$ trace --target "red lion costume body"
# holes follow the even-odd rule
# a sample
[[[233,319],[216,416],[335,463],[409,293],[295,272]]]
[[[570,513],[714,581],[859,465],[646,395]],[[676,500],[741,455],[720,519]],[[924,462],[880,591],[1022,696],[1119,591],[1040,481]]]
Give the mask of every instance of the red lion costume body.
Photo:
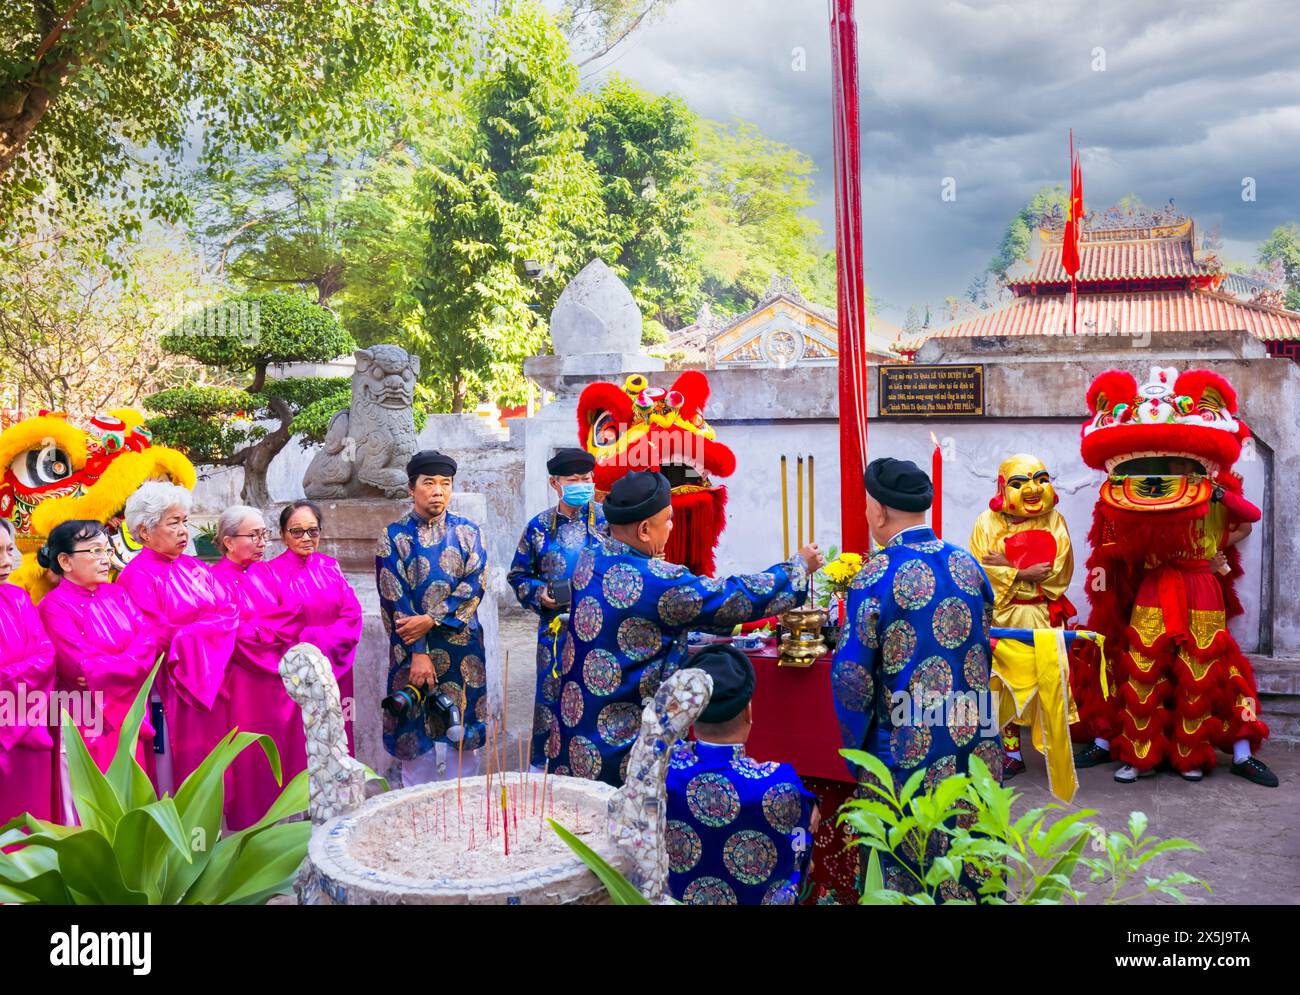
[[[621,387],[608,381],[589,384],[579,398],[577,417],[580,443],[597,458],[594,477],[596,491],[607,494],[613,483],[630,470],[656,470],[666,475],[672,487],[673,527],[665,553],[667,560],[684,565],[697,575],[713,576],[716,546],[725,527],[726,487],[712,483],[712,478],[729,476],[735,471],[735,456],[729,448],[719,443],[703,415],[710,391],[706,376],[696,371],[682,372],[671,388],[651,387],[644,375],[630,375]]]
[[[1087,465],[1107,472],[1091,526],[1087,589],[1092,611],[1086,627],[1105,635],[1111,694],[1104,698],[1097,655],[1085,648],[1076,660],[1072,683],[1086,733],[1112,740],[1112,755],[1143,772],[1165,761],[1181,773],[1214,767],[1216,747],[1231,752],[1233,742],[1245,738],[1255,752],[1269,732],[1258,716],[1258,697],[1252,668],[1227,629],[1227,619],[1242,612],[1232,584],[1241,573],[1233,531],[1260,519],[1260,511],[1242,497],[1241,477],[1230,471],[1250,430],[1237,417],[1237,393],[1225,379],[1212,371],[1154,368],[1142,387],[1127,371],[1110,370],[1095,378],[1086,395],[1092,419],[1082,427],[1081,452]]]

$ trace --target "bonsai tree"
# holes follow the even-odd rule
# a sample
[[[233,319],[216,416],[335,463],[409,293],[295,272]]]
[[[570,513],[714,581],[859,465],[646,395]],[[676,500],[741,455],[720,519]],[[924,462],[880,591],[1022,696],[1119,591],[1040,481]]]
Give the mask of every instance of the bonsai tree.
[[[330,361],[355,349],[355,343],[330,311],[297,294],[258,292],[235,297],[192,317],[161,339],[164,349],[236,375],[252,375],[247,387],[204,385],[164,390],[145,398],[145,407],[155,415],[146,422],[158,442],[182,450],[197,464],[244,467],[243,502],[261,508],[271,503],[265,477],[271,461],[305,424],[294,421],[305,409],[313,408],[309,426],[328,423],[328,414],[349,404],[349,379],[320,377],[268,378],[268,368],[275,364]]]

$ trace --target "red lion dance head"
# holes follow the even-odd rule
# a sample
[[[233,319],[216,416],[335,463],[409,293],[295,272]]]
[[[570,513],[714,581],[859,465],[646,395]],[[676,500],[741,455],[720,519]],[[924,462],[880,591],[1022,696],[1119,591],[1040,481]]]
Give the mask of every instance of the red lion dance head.
[[[1179,374],[1175,369],[1153,367],[1146,383],[1140,387],[1127,371],[1109,370],[1097,377],[1086,394],[1092,419],[1083,426],[1081,452],[1086,464],[1109,474],[1100,496],[1107,517],[1116,521],[1135,521],[1159,514],[1164,521],[1185,520],[1205,516],[1216,484],[1239,492],[1235,476],[1229,473],[1250,433],[1246,425],[1237,418],[1237,394],[1227,380],[1212,371],[1194,370]]]
[[[651,387],[644,375],[630,375],[621,387],[611,382],[596,382],[583,389],[578,406],[579,440],[597,459],[594,475],[596,490],[606,493],[628,470],[657,470],[665,475],[672,487],[673,527],[665,555],[670,561],[685,565],[695,574],[713,575],[716,547],[725,525],[726,487],[712,484],[713,477],[728,477],[735,471],[735,456],[729,448],[716,441],[714,431],[703,417],[710,390],[706,376],[696,371],[685,371],[670,388]]]

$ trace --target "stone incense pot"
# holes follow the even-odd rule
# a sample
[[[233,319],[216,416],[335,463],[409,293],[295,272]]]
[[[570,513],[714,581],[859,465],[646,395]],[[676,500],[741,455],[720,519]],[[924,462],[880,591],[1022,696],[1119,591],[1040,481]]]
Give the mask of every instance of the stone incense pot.
[[[574,777],[548,777],[515,770],[493,775],[490,793],[486,776],[432,783],[385,793],[364,801],[365,768],[348,755],[337,687],[327,659],[314,646],[294,646],[280,663],[286,689],[302,707],[307,743],[311,818],[315,826],[296,888],[302,904],[609,904],[608,894],[598,879],[555,833],[547,820],[553,818],[619,870],[651,901],[664,901],[668,872],[665,783],[672,743],[683,736],[710,699],[712,680],[700,669],[681,670],[665,680],[643,711],[641,727],[630,758],[626,783],[621,788]]]

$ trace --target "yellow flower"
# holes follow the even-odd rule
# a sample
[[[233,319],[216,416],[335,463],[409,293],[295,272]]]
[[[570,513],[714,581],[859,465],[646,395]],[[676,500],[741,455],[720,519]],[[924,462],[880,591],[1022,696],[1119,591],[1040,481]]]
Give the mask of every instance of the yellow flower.
[[[824,567],[827,578],[836,586],[847,586],[861,569],[862,561],[860,554],[850,553],[844,553]]]

